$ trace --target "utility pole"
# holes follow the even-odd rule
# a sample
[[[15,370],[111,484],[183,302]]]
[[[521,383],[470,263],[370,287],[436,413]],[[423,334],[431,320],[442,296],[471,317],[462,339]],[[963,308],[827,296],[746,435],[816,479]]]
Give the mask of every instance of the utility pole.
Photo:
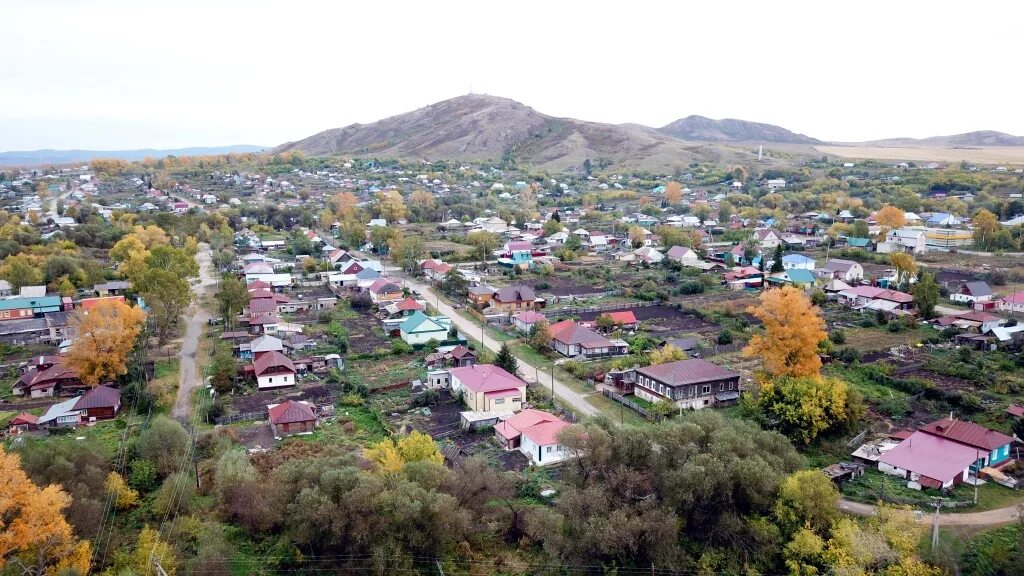
[[[933,551],[938,545],[939,537],[939,513],[941,506],[941,501],[936,500],[935,505],[936,509],[934,518],[933,522],[932,539],[931,547]]]
[[[980,479],[980,472],[981,468],[980,461],[980,451],[977,447],[976,450],[975,475],[974,481],[973,503],[977,505],[978,499],[978,486]]]

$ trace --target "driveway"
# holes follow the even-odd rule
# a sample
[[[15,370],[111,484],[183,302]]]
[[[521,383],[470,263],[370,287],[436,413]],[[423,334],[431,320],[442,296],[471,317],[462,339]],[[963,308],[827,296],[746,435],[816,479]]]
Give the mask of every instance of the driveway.
[[[957,513],[952,512],[948,513],[940,512],[939,519],[939,526],[975,526],[980,527],[1004,525],[1017,522],[1020,516],[1020,512],[1016,505],[1008,507],[979,512]],[[874,516],[877,512],[877,508],[873,505],[845,500],[840,500],[839,507],[842,512],[858,516]],[[918,522],[922,524],[931,525],[934,520],[933,513],[923,512]],[[910,511],[906,514],[915,514]]]
[[[179,355],[179,383],[176,401],[172,411],[172,416],[184,424],[188,422],[191,409],[192,392],[203,383],[203,374],[198,370],[196,355],[204,326],[210,317],[209,312],[201,305],[200,300],[217,281],[212,270],[211,254],[209,246],[205,243],[199,245],[199,250],[195,256],[200,269],[199,281],[192,286],[197,299],[186,314],[186,327]]]
[[[489,336],[485,330],[440,299],[432,287],[419,281],[401,276],[409,288],[417,291],[430,303],[434,304],[440,313],[450,318],[455,325],[462,333],[475,339],[481,339],[484,347],[497,353],[503,344]],[[528,375],[532,372],[538,378],[538,384],[554,390],[555,395],[563,404],[568,406],[580,416],[596,415],[599,411],[587,401],[585,397],[552,376],[550,372],[545,372],[522,358],[516,357],[521,373]],[[397,270],[388,269],[389,273],[397,275]]]

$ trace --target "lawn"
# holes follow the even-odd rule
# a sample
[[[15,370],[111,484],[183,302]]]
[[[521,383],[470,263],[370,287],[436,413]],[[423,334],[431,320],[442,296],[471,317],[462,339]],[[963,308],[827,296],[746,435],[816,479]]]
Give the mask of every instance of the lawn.
[[[637,426],[643,426],[650,423],[638,414],[601,394],[594,394],[586,398],[588,402],[612,420],[623,424]]]
[[[355,384],[363,384],[372,389],[412,380],[425,378],[426,370],[423,365],[421,355],[417,354],[398,356],[389,356],[382,359],[369,359],[349,360],[342,375]]]
[[[931,509],[931,499],[941,494],[936,490],[919,491],[907,488],[905,480],[868,468],[863,476],[842,486],[843,495],[851,500],[873,503],[883,496],[899,499],[910,505],[927,510]],[[991,482],[978,486],[978,505],[958,508],[957,511],[981,511],[1002,508],[1024,502],[1024,496],[1012,490]],[[959,502],[969,502],[973,501],[974,487],[967,484],[959,484],[949,493],[941,496],[949,500]]]
[[[897,346],[908,344],[918,344],[924,339],[938,334],[932,327],[919,327],[894,333],[882,328],[875,327],[871,328],[856,327],[858,328],[844,328],[846,342],[838,348],[849,346],[863,352],[888,349]]]

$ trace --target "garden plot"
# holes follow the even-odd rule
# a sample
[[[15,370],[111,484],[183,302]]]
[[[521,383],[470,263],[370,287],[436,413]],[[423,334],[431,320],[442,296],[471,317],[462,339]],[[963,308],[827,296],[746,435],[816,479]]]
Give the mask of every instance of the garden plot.
[[[660,305],[632,308],[622,308],[622,310],[632,310],[635,316],[641,323],[641,329],[654,335],[662,335],[666,336],[679,333],[689,333],[705,335],[716,335],[719,331],[719,327],[704,320],[695,314],[679,310],[669,306]],[[595,312],[588,312],[579,315],[581,320],[588,321],[595,321],[600,315],[614,310]]]
[[[266,411],[266,405],[280,403],[286,400],[305,400],[315,403],[331,403],[332,392],[318,381],[312,383],[272,390],[258,391],[250,395],[236,396],[231,397],[231,406],[233,411],[239,413],[246,413]]]
[[[549,294],[561,298],[569,296],[582,297],[589,297],[601,295],[606,292],[616,290],[619,286],[613,286],[606,283],[581,282],[571,277],[552,275],[552,276],[534,280],[526,280],[521,283],[533,288],[538,294]]]
[[[380,320],[372,315],[368,310],[348,310],[344,312],[340,323],[346,331],[348,339],[349,354],[361,354],[370,353],[389,346],[390,342],[380,336]]]

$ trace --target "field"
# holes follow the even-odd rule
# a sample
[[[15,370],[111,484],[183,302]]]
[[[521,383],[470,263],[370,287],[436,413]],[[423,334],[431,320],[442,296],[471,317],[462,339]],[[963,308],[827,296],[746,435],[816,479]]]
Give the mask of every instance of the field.
[[[817,150],[826,154],[844,158],[897,160],[921,162],[943,162],[954,163],[962,161],[981,164],[1024,164],[1024,147],[988,147],[966,148],[930,147],[893,147],[871,146],[815,146]]]

